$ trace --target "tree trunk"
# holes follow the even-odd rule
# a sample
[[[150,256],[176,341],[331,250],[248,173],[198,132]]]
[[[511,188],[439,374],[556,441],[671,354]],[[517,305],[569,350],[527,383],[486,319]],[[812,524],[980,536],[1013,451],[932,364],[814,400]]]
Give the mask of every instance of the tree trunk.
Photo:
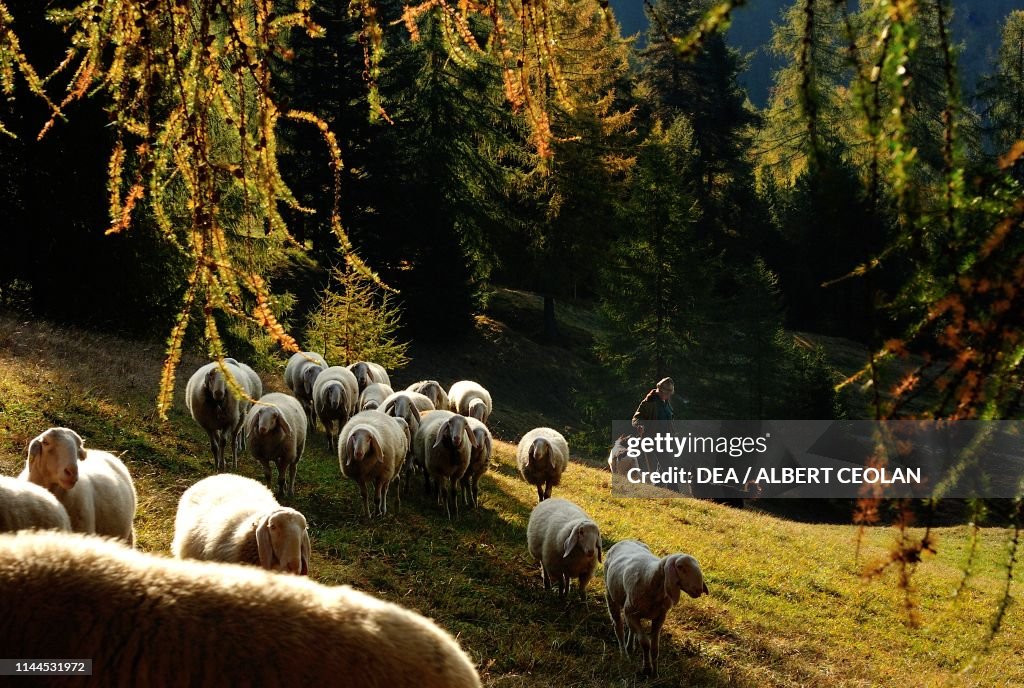
[[[548,294],[544,296],[544,340],[548,343],[554,343],[558,337],[558,332],[557,323],[555,315],[555,303],[553,295]]]

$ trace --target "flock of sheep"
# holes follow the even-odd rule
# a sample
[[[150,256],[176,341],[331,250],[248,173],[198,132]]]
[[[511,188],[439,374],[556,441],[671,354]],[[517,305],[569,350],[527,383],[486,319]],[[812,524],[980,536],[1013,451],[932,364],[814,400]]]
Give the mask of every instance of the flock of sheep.
[[[418,614],[343,587],[327,587],[284,573],[308,575],[311,546],[305,516],[277,500],[293,496],[296,466],[318,421],[326,431],[327,447],[338,456],[340,472],[357,483],[368,518],[385,515],[390,489],[400,505],[401,487],[421,473],[426,493],[442,504],[448,517],[458,516],[459,502],[478,506],[478,481],[490,465],[493,439],[486,424],[493,410],[490,393],[479,384],[464,379],[445,390],[436,380],[421,381],[395,393],[386,370],[372,362],[332,367],[317,353],[299,352],[288,361],[283,380],[292,394],[264,393],[259,374],[231,358],[201,366],[189,379],[185,394],[188,412],[209,435],[216,473],[190,486],[179,500],[170,559],[135,552],[133,522],[138,501],[131,476],[121,459],[108,452],[85,448],[81,436],[67,428],[50,428],[30,442],[26,467],[18,479],[0,476],[0,533],[27,530],[73,531],[87,535],[29,532],[0,536],[0,635],[10,656],[90,657],[108,673],[130,675],[133,683],[196,684],[227,676],[273,683],[323,682],[343,670],[356,686],[480,686],[474,666],[450,635]],[[534,428],[520,440],[515,454],[521,477],[536,488],[539,502],[528,519],[527,542],[531,557],[540,562],[545,589],[555,581],[563,598],[576,577],[581,595],[604,557],[606,600],[621,653],[640,645],[643,673],[657,676],[660,627],[683,591],[695,598],[708,591],[695,558],[679,553],[659,559],[642,542],[625,539],[603,553],[600,529],[577,504],[550,496],[568,466],[569,450],[563,435],[550,428]],[[228,450],[234,469],[243,450],[263,465],[266,484],[226,472]],[[113,650],[86,628],[124,629],[123,641]],[[278,499],[272,492],[272,462],[278,470]],[[61,625],[77,630],[61,633],[43,631]],[[643,619],[652,620],[649,634],[640,626]]]

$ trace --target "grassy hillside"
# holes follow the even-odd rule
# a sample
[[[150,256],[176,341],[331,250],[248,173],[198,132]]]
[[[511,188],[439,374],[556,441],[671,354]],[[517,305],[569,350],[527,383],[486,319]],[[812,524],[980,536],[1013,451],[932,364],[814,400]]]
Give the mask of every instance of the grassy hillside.
[[[685,599],[670,614],[663,640],[662,679],[644,683],[634,678],[639,659],[620,660],[602,599],[600,572],[583,602],[562,603],[543,591],[538,570],[525,551],[525,526],[536,496],[513,471],[514,444],[499,441],[493,466],[482,482],[482,507],[451,524],[420,494],[421,487],[404,496],[400,512],[370,523],[362,515],[355,485],[341,479],[336,459],[326,452],[319,435],[308,446],[297,479],[293,505],[308,516],[313,542],[312,578],[330,584],[345,583],[420,611],[455,633],[476,662],[487,686],[1024,686],[1024,615],[1019,604],[1010,604],[1002,631],[982,654],[989,624],[1006,583],[1007,533],[999,528],[981,530],[976,561],[960,597],[954,599],[971,546],[968,528],[945,528],[938,532],[938,556],[927,558],[911,579],[922,622],[917,629],[908,626],[895,570],[866,582],[860,575],[866,565],[885,557],[893,541],[893,531],[868,529],[857,556],[857,530],[851,526],[806,525],[693,500],[612,499],[607,472],[594,466],[600,456],[572,463],[557,494],[575,500],[602,526],[606,548],[621,538],[640,537],[662,554],[680,550],[694,554],[702,563],[712,594],[697,601]],[[23,465],[26,442],[53,424],[75,427],[92,447],[121,451],[134,476],[141,500],[136,523],[139,548],[158,553],[168,552],[177,497],[195,481],[210,474],[212,462],[205,434],[187,417],[178,391],[178,402],[167,424],[152,412],[162,348],[0,317],[0,473],[16,474]],[[521,428],[523,424],[548,420],[549,409],[561,408],[559,393],[530,405],[535,398],[512,393],[524,365],[540,370],[554,362],[586,366],[563,347],[544,347],[500,323],[484,317],[471,344],[394,375],[399,385],[425,376],[429,361],[445,382],[458,375],[498,382],[496,428]],[[262,470],[250,459],[242,461],[238,472],[258,479]],[[267,389],[280,389],[278,371],[262,371]],[[560,389],[572,373],[557,372],[552,388]],[[201,361],[187,359],[180,373],[185,378]],[[572,418],[551,412],[559,424]],[[1019,598],[1021,587],[1014,583],[1012,594]]]

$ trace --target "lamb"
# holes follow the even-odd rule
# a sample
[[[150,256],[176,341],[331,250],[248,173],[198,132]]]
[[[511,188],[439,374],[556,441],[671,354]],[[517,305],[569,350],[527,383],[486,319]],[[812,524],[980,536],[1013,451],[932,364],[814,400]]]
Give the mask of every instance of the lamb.
[[[437,380],[424,380],[414,383],[405,389],[406,391],[418,393],[427,397],[431,402],[433,408],[446,410],[450,410],[450,400],[445,390]]]
[[[598,526],[580,507],[568,500],[555,498],[540,502],[531,512],[527,529],[528,550],[533,558],[541,563],[545,591],[550,589],[552,579],[557,580],[561,599],[566,599],[571,578],[578,578],[581,599],[586,600],[586,586],[594,574],[598,562],[602,561],[602,540]]]
[[[330,366],[317,377],[313,390],[314,413],[323,424],[327,435],[329,452],[337,451],[337,438],[341,428],[357,410],[358,398],[358,384],[353,374],[347,368],[340,366]]]
[[[0,532],[12,532],[25,529],[51,529],[71,531],[71,524],[66,509],[51,492],[33,483],[5,476],[0,476]]]
[[[476,446],[476,435],[470,432],[466,417],[448,411],[436,410],[428,412],[422,416],[419,430],[413,440],[413,452],[416,464],[424,470],[426,492],[430,493],[430,480],[434,480],[434,492],[438,501],[443,500],[449,520],[453,510],[458,515],[457,485],[469,465],[472,451]]]
[[[477,441],[472,450],[469,464],[460,482],[465,504],[469,504],[471,498],[474,509],[478,507],[478,483],[481,476],[488,470],[492,454],[493,439],[491,433],[484,423],[474,418],[467,418],[467,424],[470,431]]]
[[[234,465],[237,469],[239,444],[237,438],[250,403],[248,399],[238,397],[230,390],[224,371],[228,372],[238,386],[252,399],[258,399],[256,381],[233,359],[224,359],[223,368],[216,362],[209,363],[201,367],[192,375],[187,384],[185,394],[186,405],[192,417],[208,433],[214,458],[215,469],[219,472],[226,469],[225,452],[230,446]]]
[[[623,540],[610,547],[605,565],[605,596],[620,651],[624,656],[639,638],[642,655],[642,673],[657,677],[660,632],[667,613],[678,602],[681,590],[694,599],[709,593],[700,566],[694,557],[684,554],[672,554],[660,559],[642,542],[635,540]],[[650,635],[643,633],[641,619],[651,619]],[[623,612],[628,628],[625,637],[623,633]]]
[[[71,429],[54,426],[30,441],[26,466],[18,478],[48,489],[65,508],[70,521],[71,530],[120,538],[133,548],[135,541],[133,522],[136,510],[137,498],[132,479],[127,468],[119,458],[105,451],[85,449],[83,439]]]
[[[379,383],[391,387],[390,379],[384,368],[378,364],[364,361],[359,361],[348,366],[349,370],[354,374],[358,382],[360,393],[369,385],[373,383]]]
[[[409,448],[409,429],[404,419],[391,417],[378,410],[369,410],[358,413],[349,420],[341,430],[338,447],[339,464],[342,474],[357,482],[368,518],[372,518],[374,514],[369,505],[366,483],[371,481],[375,490],[375,513],[383,516],[386,512],[387,493],[391,482],[399,475]],[[400,483],[398,498],[400,506]]]
[[[329,366],[323,356],[315,352],[304,351],[293,354],[287,364],[284,375],[286,385],[300,402],[306,416],[309,428],[313,428],[316,420],[313,407],[313,391],[315,382],[320,373]]]
[[[343,684],[355,688],[478,688],[482,686],[470,659],[449,634],[419,614],[344,586],[328,587],[304,577],[281,575],[246,566],[170,559],[137,552],[97,538],[46,533],[23,533],[0,536],[0,644],[11,657],[92,658],[96,673],[77,679],[81,686],[131,685],[176,688],[216,685],[259,686],[323,686]]]
[[[268,570],[307,575],[311,549],[305,516],[296,510],[280,506],[271,492],[257,481],[234,474],[220,474],[203,479],[190,487],[180,498],[175,523],[175,532],[171,552],[178,558],[256,565]]]
[[[561,434],[551,428],[541,427],[529,431],[520,441],[517,448],[517,464],[521,475],[527,482],[537,487],[539,501],[543,501],[551,496],[552,487],[559,484],[563,473],[568,466],[569,452],[567,442]]]
[[[297,465],[303,454],[307,431],[307,418],[299,401],[294,397],[281,393],[270,393],[263,396],[250,410],[245,421],[246,441],[251,455],[263,465],[265,478],[268,488],[272,483],[271,461],[277,464],[278,472],[278,496],[284,496],[287,488],[287,496],[294,496],[294,484]],[[288,474],[287,483],[284,475],[287,468]]]
[[[380,383],[369,383],[363,390],[360,396],[359,403],[359,407],[361,411],[378,409],[387,398],[394,393],[393,389],[388,385]]]
[[[475,381],[463,380],[453,384],[448,393],[451,410],[465,416],[472,417],[487,423],[492,410],[492,401],[489,392]]]

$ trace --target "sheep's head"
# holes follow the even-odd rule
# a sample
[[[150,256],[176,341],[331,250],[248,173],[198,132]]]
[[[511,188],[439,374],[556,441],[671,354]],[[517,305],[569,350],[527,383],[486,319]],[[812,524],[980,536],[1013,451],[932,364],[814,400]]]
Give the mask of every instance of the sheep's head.
[[[444,392],[439,383],[435,381],[428,381],[419,391],[429,398],[434,407],[438,409],[442,408],[441,399],[443,398]]]
[[[263,515],[256,523],[257,548],[261,566],[265,569],[303,575],[308,575],[308,565],[311,547],[305,517],[299,512],[293,509],[284,507]]]
[[[347,457],[344,465],[351,465],[353,461],[361,463],[368,458],[375,462],[383,460],[383,454],[379,440],[374,432],[369,427],[358,427],[350,434],[347,444]]]
[[[529,449],[526,466],[545,466],[551,464],[551,459],[552,447],[549,441],[543,437],[539,437],[534,440]]]
[[[333,410],[338,410],[342,408],[343,394],[342,383],[334,381],[327,385],[324,393],[327,407]]]
[[[440,447],[447,439],[453,448],[458,449],[462,447],[464,441],[468,441],[473,449],[476,447],[476,436],[469,430],[467,421],[465,417],[457,414],[448,419],[441,427],[434,446],[436,448]]]
[[[320,364],[313,362],[309,362],[302,368],[301,375],[301,380],[307,398],[311,398],[314,384],[317,378],[324,369]]]
[[[274,406],[264,406],[258,410],[253,422],[251,430],[258,436],[268,436],[275,433],[289,433],[291,429],[288,423],[280,409]]]
[[[351,367],[350,370],[356,378],[359,390],[363,390],[371,381],[369,367],[366,362],[358,362]]]
[[[665,593],[671,599],[673,604],[677,603],[681,592],[686,592],[691,598],[697,598],[704,594],[710,594],[704,581],[701,569],[698,562],[693,556],[684,554],[673,554],[663,559]]]
[[[219,367],[214,364],[208,371],[205,378],[204,385],[208,392],[210,398],[219,403],[224,400],[228,392],[228,386],[225,378]]]
[[[486,423],[487,417],[487,407],[485,401],[479,398],[471,400],[467,410],[468,416]]]
[[[78,481],[78,461],[86,459],[87,455],[82,438],[71,429],[59,427],[49,429],[32,440],[29,445],[27,461],[30,481],[47,489],[52,489],[58,486],[66,490],[72,489]]]
[[[580,557],[587,561],[593,561],[595,555],[598,562],[602,562],[603,545],[598,526],[591,520],[587,519],[576,522],[563,545],[563,558],[567,558],[575,549]]]
[[[472,434],[475,440],[473,455],[473,459],[474,463],[489,461],[492,454],[492,444],[490,436],[486,429],[482,426],[477,426],[472,429]]]

